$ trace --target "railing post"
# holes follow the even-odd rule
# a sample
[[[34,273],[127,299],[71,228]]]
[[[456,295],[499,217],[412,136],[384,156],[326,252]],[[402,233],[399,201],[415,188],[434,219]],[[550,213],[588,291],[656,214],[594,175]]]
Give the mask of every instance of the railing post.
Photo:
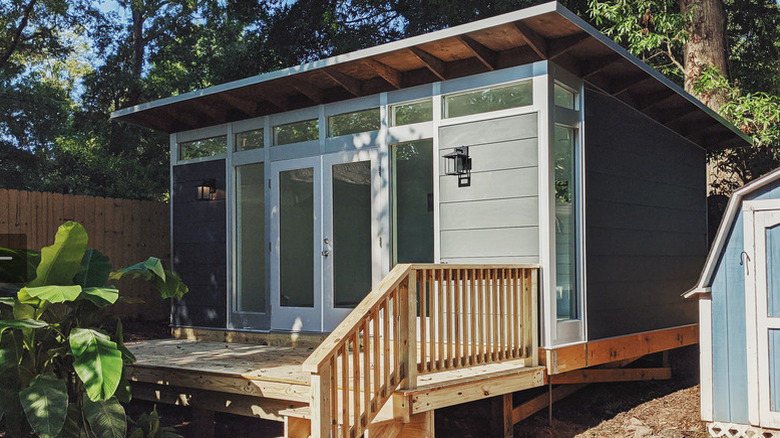
[[[330,438],[332,422],[331,413],[331,402],[336,402],[331,400],[331,369],[327,364],[320,367],[317,374],[311,374],[311,434],[312,438]]]
[[[531,269],[531,310],[532,308],[531,317],[532,318],[531,325],[531,340],[530,344],[531,352],[531,358],[532,366],[538,366],[539,362],[538,357],[538,340],[539,336],[538,329],[538,297],[539,293],[538,282],[539,268]]]
[[[416,278],[417,272],[414,268],[409,271],[406,290],[400,294],[399,322],[400,328],[400,342],[399,363],[403,372],[400,389],[415,389],[417,384],[417,282]]]

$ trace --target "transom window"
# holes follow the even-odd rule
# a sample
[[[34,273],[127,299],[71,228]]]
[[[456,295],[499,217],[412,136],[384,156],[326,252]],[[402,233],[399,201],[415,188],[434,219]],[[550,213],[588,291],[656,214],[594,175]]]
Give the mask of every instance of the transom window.
[[[379,130],[381,125],[380,118],[380,112],[379,107],[365,110],[335,115],[328,117],[328,137],[335,137]]]
[[[216,137],[210,138],[187,142],[178,143],[179,151],[179,160],[188,160],[200,158],[209,157],[226,154],[227,150],[227,140],[226,136],[220,136]]]
[[[444,96],[443,103],[444,118],[451,118],[531,105],[533,104],[532,82],[527,80],[510,85],[487,88],[461,93]]]
[[[276,146],[315,140],[319,138],[319,119],[311,119],[282,125],[278,125],[273,128],[274,132],[274,144]]]
[[[393,105],[390,107],[391,121],[391,126],[399,126],[417,123],[433,121],[433,104],[432,99],[427,99],[423,101],[410,102]]]
[[[236,134],[235,139],[235,151],[237,152],[260,148],[264,147],[264,129],[257,129]]]

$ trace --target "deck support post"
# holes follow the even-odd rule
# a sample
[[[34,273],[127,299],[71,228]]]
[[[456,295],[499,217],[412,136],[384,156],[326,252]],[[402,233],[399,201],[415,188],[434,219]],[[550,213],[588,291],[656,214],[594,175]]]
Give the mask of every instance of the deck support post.
[[[408,274],[406,287],[401,289],[400,298],[399,318],[400,348],[399,360],[403,374],[399,389],[416,389],[417,385],[417,283],[416,270],[412,269]]]
[[[325,366],[320,368],[318,374],[311,374],[311,410],[312,414],[311,427],[311,436],[314,438],[326,438],[330,437],[332,423],[331,412],[331,402],[330,398],[331,390],[331,371],[329,367]]]
[[[196,438],[215,438],[214,411],[197,407],[192,407],[192,416],[194,432],[193,436]]]
[[[491,436],[497,438],[513,438],[513,423],[512,419],[513,407],[513,393],[501,395],[491,399],[492,410],[491,408]]]

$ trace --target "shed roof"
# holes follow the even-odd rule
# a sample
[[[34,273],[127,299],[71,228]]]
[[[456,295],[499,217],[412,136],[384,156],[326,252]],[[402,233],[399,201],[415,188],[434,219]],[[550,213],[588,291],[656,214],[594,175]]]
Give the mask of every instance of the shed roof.
[[[545,60],[552,61],[584,79],[587,85],[619,99],[704,148],[743,146],[750,141],[746,135],[671,81],[641,61],[557,2],[544,4],[430,33],[235,81],[115,111],[112,118],[171,133],[245,119],[343,100]]]
[[[683,295],[686,299],[695,295],[711,292],[712,280],[715,273],[715,268],[722,252],[726,246],[729,233],[741,207],[743,198],[748,195],[780,180],[780,169],[776,169],[768,174],[746,185],[735,191],[732,195],[718,229],[715,239],[707,257],[705,264],[697,284]]]

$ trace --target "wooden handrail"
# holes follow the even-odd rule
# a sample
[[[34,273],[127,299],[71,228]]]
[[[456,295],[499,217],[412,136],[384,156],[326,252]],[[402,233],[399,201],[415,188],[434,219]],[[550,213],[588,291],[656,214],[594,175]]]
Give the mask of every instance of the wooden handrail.
[[[330,437],[353,438],[361,437],[379,411],[397,389],[415,389],[418,374],[463,368],[487,363],[522,359],[525,365],[537,365],[537,288],[538,265],[399,264],[357,306],[303,363],[303,369],[311,373],[312,436],[316,438]]]

